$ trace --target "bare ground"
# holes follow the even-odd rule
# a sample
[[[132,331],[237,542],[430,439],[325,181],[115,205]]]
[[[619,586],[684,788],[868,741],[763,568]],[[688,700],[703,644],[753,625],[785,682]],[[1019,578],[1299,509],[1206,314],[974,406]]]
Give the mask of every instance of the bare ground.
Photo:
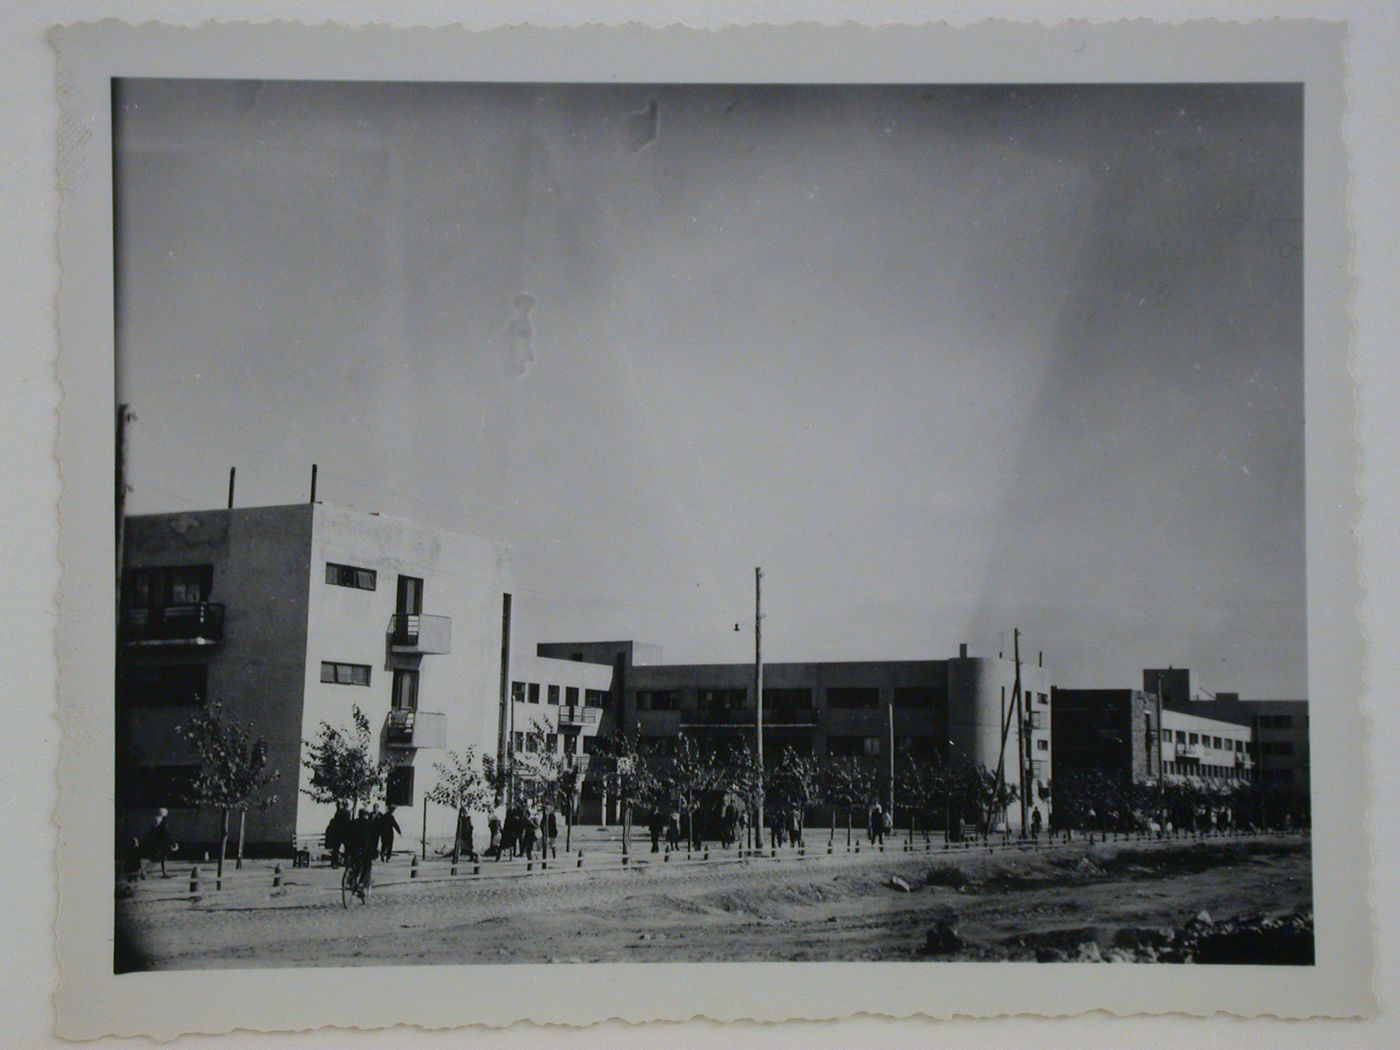
[[[1179,927],[1204,910],[1218,921],[1246,915],[1285,916],[1311,907],[1311,859],[1306,838],[1262,838],[1197,842],[1079,844],[1034,852],[895,853],[663,864],[583,871],[568,868],[507,878],[406,880],[403,863],[387,872],[368,904],[343,909],[332,872],[279,892],[249,884],[196,903],[148,892],[118,904],[120,939],[133,970],[274,966],[521,962],[927,960],[926,934],[940,923],[957,929],[958,945],[936,958],[970,960],[1036,959],[1048,945],[1121,944],[1137,930]],[[908,883],[908,893],[890,883],[894,875]]]

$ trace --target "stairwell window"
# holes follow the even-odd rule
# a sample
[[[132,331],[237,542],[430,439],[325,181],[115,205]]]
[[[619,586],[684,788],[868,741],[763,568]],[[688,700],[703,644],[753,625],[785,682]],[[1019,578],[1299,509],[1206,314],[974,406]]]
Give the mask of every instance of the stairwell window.
[[[374,570],[327,562],[324,580],[327,584],[370,591],[375,591],[377,582],[377,574]]]
[[[369,687],[372,668],[368,665],[322,661],[320,682],[329,684],[352,685]]]

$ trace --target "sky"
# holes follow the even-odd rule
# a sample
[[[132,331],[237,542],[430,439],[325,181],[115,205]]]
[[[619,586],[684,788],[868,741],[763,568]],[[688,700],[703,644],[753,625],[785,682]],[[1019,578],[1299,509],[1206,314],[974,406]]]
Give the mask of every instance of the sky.
[[[964,642],[982,656],[1009,646],[1013,628],[1064,687],[1140,687],[1143,666],[1195,667],[1205,688],[1273,698],[1307,696],[1304,569],[1301,90],[1289,85],[991,86],[456,85],[307,82],[122,81],[115,93],[118,399],[131,403],[128,510],[140,513],[224,506],[229,466],[238,466],[238,506],[302,502],[318,463],[318,499],[504,540],[515,549],[519,642],[624,638],[659,643],[670,663],[752,660],[755,566],[763,566],[764,660],[943,659]]]

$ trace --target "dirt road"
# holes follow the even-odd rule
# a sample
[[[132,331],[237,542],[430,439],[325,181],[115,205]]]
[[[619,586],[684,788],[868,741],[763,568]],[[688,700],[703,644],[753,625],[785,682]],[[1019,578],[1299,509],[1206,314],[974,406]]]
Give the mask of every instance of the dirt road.
[[[323,890],[243,892],[195,905],[176,899],[119,902],[119,919],[135,968],[169,969],[244,966],[613,961],[919,960],[928,958],[925,935],[938,923],[957,927],[957,947],[937,956],[949,959],[1033,959],[1046,945],[1094,942],[1106,949],[1132,929],[1178,926],[1205,909],[1217,920],[1245,914],[1288,914],[1311,906],[1311,858],[1305,838],[1079,845],[1031,853],[824,855],[797,860],[635,866],[629,870],[557,871],[531,877],[404,882],[379,888],[368,905],[342,909],[339,894]],[[891,884],[897,875],[910,890]]]

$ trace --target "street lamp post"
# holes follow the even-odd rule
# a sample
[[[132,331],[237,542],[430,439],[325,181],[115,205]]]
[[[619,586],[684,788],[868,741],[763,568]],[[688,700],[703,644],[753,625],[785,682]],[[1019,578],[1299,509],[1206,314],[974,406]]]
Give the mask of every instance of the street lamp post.
[[[758,845],[761,850],[764,827],[764,779],[763,708],[763,671],[761,641],[761,593],[762,569],[755,567],[755,676],[757,757],[759,778],[758,783],[757,828]]]

